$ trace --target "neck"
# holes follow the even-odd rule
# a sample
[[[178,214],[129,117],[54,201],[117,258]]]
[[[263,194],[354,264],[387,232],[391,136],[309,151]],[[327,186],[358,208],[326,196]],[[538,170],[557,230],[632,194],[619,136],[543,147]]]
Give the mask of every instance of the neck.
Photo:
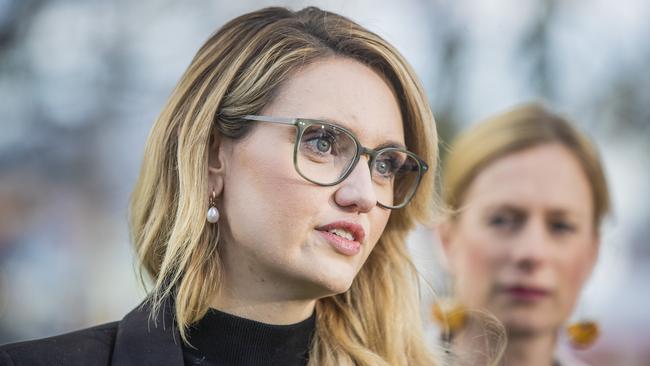
[[[210,306],[221,311],[244,318],[257,321],[262,323],[278,325],[286,325],[300,322],[310,317],[314,310],[315,304],[315,300],[291,300],[271,299],[249,298],[240,296],[227,289],[223,289],[220,293],[210,304]]]
[[[268,324],[279,325],[284,325],[297,323],[306,319],[313,313],[317,296],[312,296],[298,293],[301,284],[293,283],[291,278],[279,278],[260,274],[252,273],[253,266],[231,266],[232,261],[224,260],[224,267],[217,296],[210,302],[210,306],[218,310],[240,317]]]
[[[508,344],[504,358],[506,364],[514,366],[524,365],[533,366],[551,366],[554,362],[554,354],[556,343],[556,335],[552,332],[545,332],[536,334],[509,334]]]
[[[554,362],[554,354],[556,342],[556,336],[553,332],[531,333],[518,333],[508,332],[507,345],[500,364],[511,366],[552,366]],[[484,325],[468,324],[463,332],[454,339],[454,355],[464,364],[489,364],[495,361],[496,351],[500,347],[499,340],[494,335],[494,330]]]
[[[223,265],[218,293],[210,303],[211,307],[226,313],[267,324],[280,325],[294,324],[302,321],[313,315],[316,299],[322,297],[322,289],[312,284],[289,275],[274,268],[268,268],[255,257],[246,251],[236,250],[237,246],[227,244],[234,241],[228,240],[221,240],[219,253]]]

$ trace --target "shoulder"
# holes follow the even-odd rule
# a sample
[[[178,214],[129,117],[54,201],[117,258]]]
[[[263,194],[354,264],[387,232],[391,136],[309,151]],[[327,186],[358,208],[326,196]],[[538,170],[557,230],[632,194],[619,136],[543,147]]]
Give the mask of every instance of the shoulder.
[[[118,322],[113,322],[53,337],[16,343],[0,346],[0,366],[41,365],[109,365],[111,356],[115,342],[118,326]]]

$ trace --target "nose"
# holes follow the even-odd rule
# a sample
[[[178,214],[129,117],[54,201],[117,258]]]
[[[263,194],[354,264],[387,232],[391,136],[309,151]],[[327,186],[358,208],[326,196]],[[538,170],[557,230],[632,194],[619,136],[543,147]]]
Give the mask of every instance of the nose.
[[[348,177],[342,182],[338,186],[334,196],[334,200],[339,206],[350,210],[362,212],[369,212],[377,203],[377,198],[370,171],[367,161],[361,161],[368,157],[362,156]]]
[[[530,220],[526,226],[520,241],[516,243],[513,252],[513,258],[518,268],[524,271],[531,271],[542,265],[547,257],[551,248],[549,241],[552,240],[546,231],[543,223],[538,220]]]

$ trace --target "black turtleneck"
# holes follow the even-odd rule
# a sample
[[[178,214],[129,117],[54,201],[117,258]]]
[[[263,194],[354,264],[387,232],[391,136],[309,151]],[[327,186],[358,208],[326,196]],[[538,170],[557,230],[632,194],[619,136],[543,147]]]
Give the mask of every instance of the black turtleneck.
[[[301,322],[289,325],[271,325],[231,315],[211,308],[203,318],[188,329],[188,339],[193,347],[183,344],[183,354],[185,366],[244,366],[248,365],[263,366],[280,365],[285,366],[306,365],[308,360],[308,353],[315,328],[315,314]]]

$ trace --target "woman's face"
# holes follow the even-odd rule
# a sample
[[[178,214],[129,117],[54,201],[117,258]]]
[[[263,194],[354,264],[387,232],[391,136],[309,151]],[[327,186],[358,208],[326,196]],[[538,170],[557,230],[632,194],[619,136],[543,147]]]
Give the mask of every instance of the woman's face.
[[[351,174],[340,184],[329,187],[318,186],[303,179],[295,170],[292,159],[296,129],[292,126],[260,122],[243,140],[222,139],[219,148],[219,164],[223,165],[218,179],[222,179],[223,189],[218,199],[221,216],[219,223],[221,229],[220,254],[224,264],[225,283],[243,296],[284,299],[314,299],[346,291],[383,232],[391,211],[378,206],[366,156],[362,156]],[[386,82],[371,69],[358,62],[344,58],[329,58],[306,66],[295,73],[283,86],[271,104],[265,107],[260,115],[318,119],[341,125],[353,132],[363,146],[374,148],[389,143],[405,144],[401,114],[395,97]]]
[[[495,161],[483,169],[471,184],[465,195],[463,208],[457,220],[441,232],[452,273],[456,276],[456,290],[460,301],[473,308],[487,309],[503,322],[511,333],[554,331],[569,317],[583,283],[590,272],[597,256],[598,240],[593,222],[593,205],[590,186],[577,159],[568,149],[557,144],[547,144],[508,155]]]

